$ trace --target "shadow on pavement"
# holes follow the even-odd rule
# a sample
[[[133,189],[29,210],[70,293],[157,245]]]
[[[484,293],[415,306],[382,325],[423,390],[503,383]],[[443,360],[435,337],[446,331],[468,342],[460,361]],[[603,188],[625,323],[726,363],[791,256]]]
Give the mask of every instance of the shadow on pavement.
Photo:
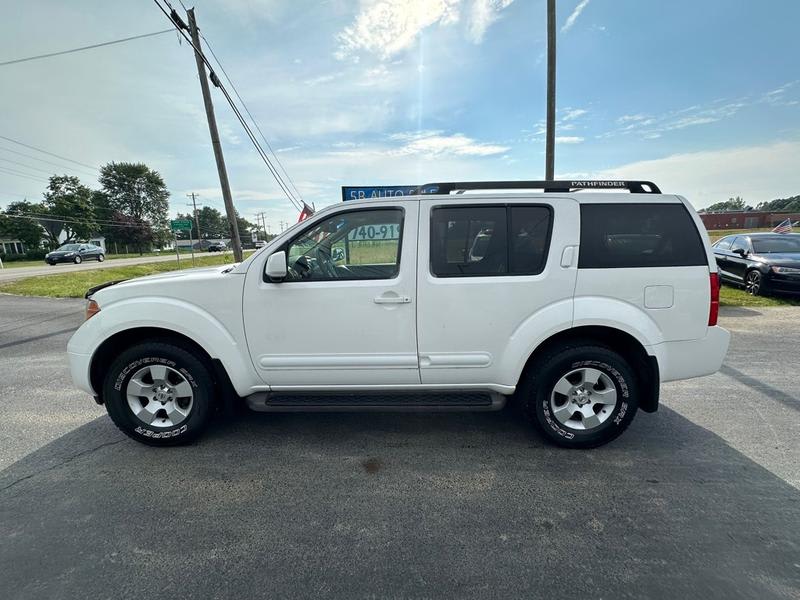
[[[611,446],[587,452],[558,450],[547,445],[513,412],[462,414],[251,414],[218,425],[198,445],[169,449],[147,448],[123,437],[104,416],[35,451],[0,474],[0,586],[6,598],[94,597],[349,597],[621,597],[790,598],[800,594],[800,492],[727,445],[724,440],[664,407],[655,415],[640,414],[632,428]]]

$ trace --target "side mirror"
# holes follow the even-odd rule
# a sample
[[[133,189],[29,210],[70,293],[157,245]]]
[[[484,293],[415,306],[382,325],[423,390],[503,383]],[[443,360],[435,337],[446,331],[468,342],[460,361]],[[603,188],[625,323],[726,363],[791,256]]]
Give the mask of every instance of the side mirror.
[[[265,271],[266,275],[271,281],[276,282],[282,281],[286,277],[288,272],[285,251],[281,251],[271,254],[267,260]]]
[[[742,248],[738,248],[732,251],[732,252],[741,256],[742,257],[744,257],[747,253],[748,252],[744,249]]]

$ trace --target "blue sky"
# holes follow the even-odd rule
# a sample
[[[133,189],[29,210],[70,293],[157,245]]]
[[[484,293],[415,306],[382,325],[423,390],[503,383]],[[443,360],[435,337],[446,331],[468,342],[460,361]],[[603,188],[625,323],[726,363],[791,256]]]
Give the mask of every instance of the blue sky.
[[[199,25],[302,194],[318,206],[340,201],[340,185],[414,183],[439,180],[542,178],[544,160],[545,0],[330,0],[326,2],[271,0],[197,1]],[[684,194],[699,208],[736,194],[751,203],[800,193],[800,36],[796,35],[800,3],[793,0],[762,2],[726,1],[558,0],[558,117],[556,175],[571,177],[631,177],[653,179],[666,191]],[[162,173],[171,191],[173,212],[186,210],[186,192],[200,192],[200,203],[223,208],[191,50],[171,33],[124,44],[51,59],[0,67],[4,83],[0,101],[0,134],[95,166],[111,160],[142,160]],[[14,16],[0,22],[0,61],[164,29],[169,24],[150,0],[119,2],[71,1],[17,3]],[[214,95],[235,201],[245,217],[264,211],[274,232],[280,221],[294,222],[298,216],[266,171],[218,92]],[[53,160],[0,139],[0,205],[24,196],[39,200],[44,183],[50,165],[8,152],[14,150]],[[84,183],[97,184],[87,172]]]

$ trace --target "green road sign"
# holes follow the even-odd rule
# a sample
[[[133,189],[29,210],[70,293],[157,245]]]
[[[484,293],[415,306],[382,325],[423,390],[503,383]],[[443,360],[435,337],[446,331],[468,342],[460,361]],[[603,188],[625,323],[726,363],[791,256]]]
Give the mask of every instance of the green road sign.
[[[190,220],[171,220],[171,230],[175,231],[188,230],[192,230],[192,224]]]

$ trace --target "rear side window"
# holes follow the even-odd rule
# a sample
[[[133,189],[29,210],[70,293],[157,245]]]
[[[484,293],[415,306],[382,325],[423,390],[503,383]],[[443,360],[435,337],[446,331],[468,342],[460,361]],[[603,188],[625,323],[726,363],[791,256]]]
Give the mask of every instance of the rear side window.
[[[693,220],[683,204],[637,204],[618,203],[614,204],[582,204],[581,209],[581,238],[579,268],[664,267],[707,265],[707,257],[699,234]]]
[[[730,250],[732,242],[734,238],[729,236],[718,241],[714,246],[716,249],[723,250]]]
[[[469,206],[436,208],[432,210],[431,231],[431,273],[438,277],[451,277],[538,274],[543,270],[546,260],[551,224],[551,210],[546,206],[497,205],[493,206]]]

